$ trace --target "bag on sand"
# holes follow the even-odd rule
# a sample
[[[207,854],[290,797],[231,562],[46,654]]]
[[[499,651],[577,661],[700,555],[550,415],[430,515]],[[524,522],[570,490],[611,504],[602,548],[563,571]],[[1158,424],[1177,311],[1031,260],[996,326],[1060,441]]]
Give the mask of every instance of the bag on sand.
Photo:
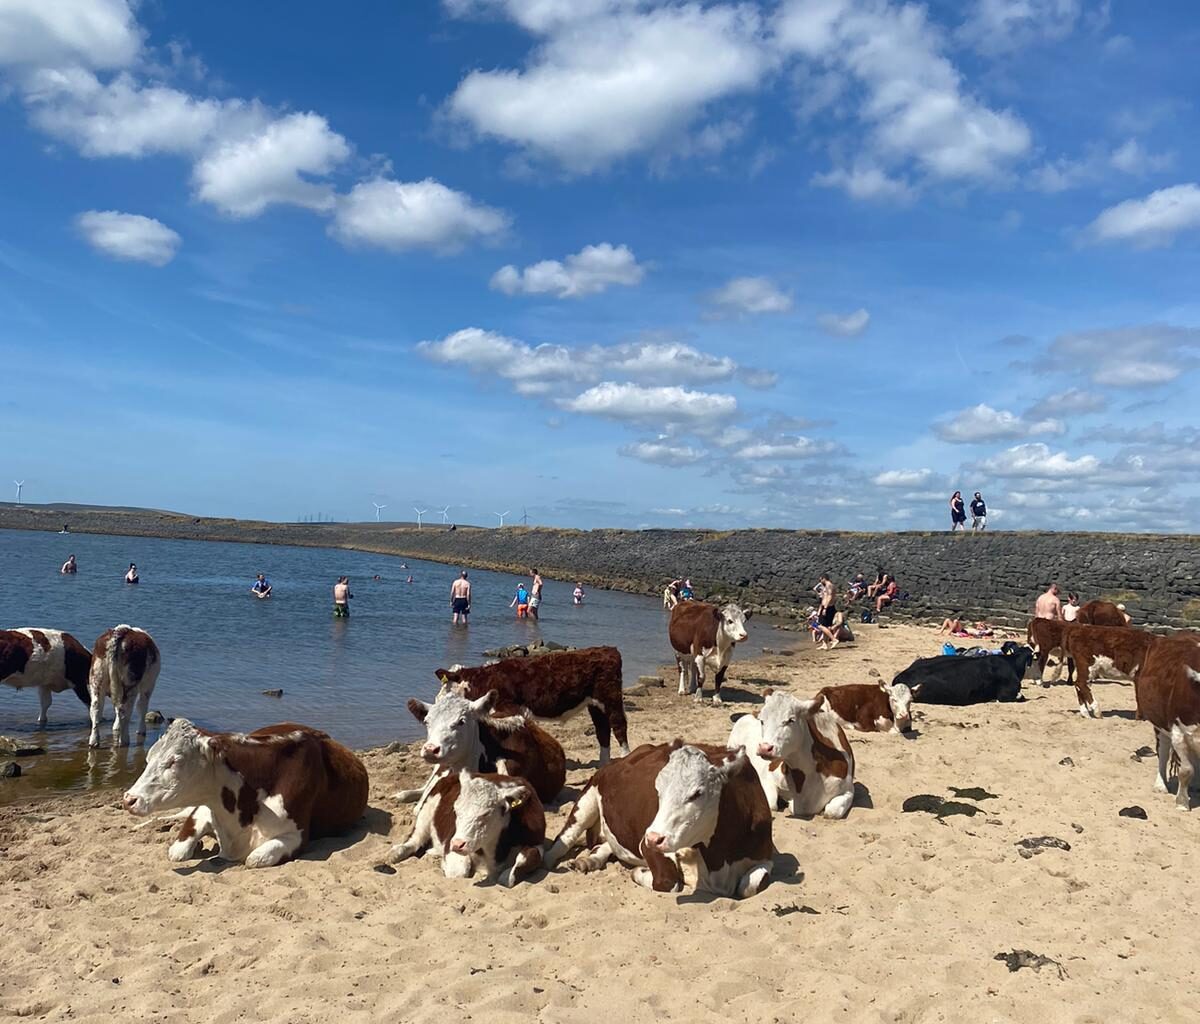
[[[874,614],[870,609],[862,611],[861,619],[862,623],[867,624],[873,623],[875,619]]]

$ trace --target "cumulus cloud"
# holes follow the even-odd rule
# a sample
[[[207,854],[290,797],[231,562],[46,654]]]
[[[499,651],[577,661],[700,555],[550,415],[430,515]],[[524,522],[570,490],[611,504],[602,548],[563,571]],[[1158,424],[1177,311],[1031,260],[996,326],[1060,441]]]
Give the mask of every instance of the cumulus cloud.
[[[181,238],[175,231],[155,219],[116,211],[93,211],[80,214],[76,219],[76,226],[86,241],[96,250],[121,260],[144,262],[156,266],[164,266],[173,259],[181,243]]]
[[[737,277],[705,296],[713,311],[716,316],[776,313],[785,313],[792,309],[794,299],[765,277]]]
[[[1102,211],[1089,226],[1086,233],[1092,240],[1099,242],[1128,241],[1139,247],[1152,247],[1170,244],[1178,233],[1200,228],[1200,184],[1186,183],[1158,190],[1143,198],[1126,200]]]
[[[348,246],[371,246],[397,251],[421,247],[453,252],[471,241],[496,236],[507,230],[511,222],[507,213],[476,202],[466,195],[431,179],[415,182],[399,182],[384,177],[358,183],[348,194],[338,197],[330,234]]]
[[[807,460],[836,454],[843,450],[837,443],[798,435],[793,437],[782,437],[746,445],[735,452],[737,458],[745,460]]]
[[[608,242],[585,246],[579,253],[566,256],[565,261],[547,260],[519,269],[513,265],[502,266],[491,278],[490,288],[508,294],[553,294],[559,298],[575,298],[599,293],[614,285],[634,286],[640,283],[644,275],[644,268],[638,264],[632,251],[625,245],[614,246]]]
[[[851,338],[860,336],[868,327],[870,320],[870,313],[865,309],[861,308],[853,312],[845,315],[830,313],[821,314],[817,319],[818,325],[828,334],[839,337]]]
[[[1200,329],[1157,324],[1080,332],[1058,336],[1048,348],[1049,368],[1083,375],[1095,385],[1119,388],[1147,388],[1169,383],[1196,365],[1200,352]]]
[[[1093,455],[1084,455],[1073,459],[1063,451],[1053,452],[1045,443],[1028,443],[1009,448],[978,463],[977,470],[997,478],[1020,478],[1052,480],[1085,478],[1095,473],[1100,467],[1100,460]]]
[[[821,187],[840,188],[853,199],[905,202],[913,197],[913,190],[906,181],[889,175],[876,166],[857,165],[852,168],[836,168],[826,172],[817,172],[811,179],[813,184]]]
[[[1137,139],[1131,138],[1112,150],[1094,146],[1084,156],[1076,158],[1063,157],[1044,163],[1030,173],[1029,184],[1036,190],[1052,194],[1087,185],[1099,183],[1111,177],[1114,171],[1133,176],[1142,176],[1167,170],[1175,163],[1174,153],[1155,153],[1148,151]]]
[[[958,32],[961,41],[988,56],[998,56],[1015,52],[1038,42],[1062,40],[1073,31],[1081,14],[1081,0],[975,0]]]
[[[883,471],[872,478],[872,482],[877,486],[888,488],[918,488],[930,483],[934,477],[934,470],[927,468],[919,469],[904,469]]]
[[[661,441],[642,441],[625,445],[617,449],[620,455],[659,465],[675,467],[695,464],[705,459],[705,453],[702,449],[686,445],[669,443]],[[680,510],[674,510],[680,514],[685,514]]]
[[[1030,420],[1006,410],[997,410],[985,404],[980,404],[960,411],[932,425],[935,435],[947,442],[969,444],[1018,439],[1041,435],[1059,435],[1065,432],[1066,426],[1057,419]]]
[[[633,422],[663,422],[692,425],[704,425],[727,419],[737,413],[737,401],[733,395],[695,391],[676,386],[650,387],[636,384],[607,381],[588,389],[578,396],[560,401],[561,407],[568,411]]]
[[[1073,415],[1084,415],[1102,411],[1109,405],[1105,395],[1076,388],[1070,388],[1063,391],[1050,394],[1039,400],[1027,409],[1023,415],[1025,419],[1032,420]]]
[[[74,65],[96,69],[112,69],[128,66],[139,53],[142,43],[142,34],[136,23],[131,6],[126,0],[5,0],[0,5],[0,66],[57,67]]]

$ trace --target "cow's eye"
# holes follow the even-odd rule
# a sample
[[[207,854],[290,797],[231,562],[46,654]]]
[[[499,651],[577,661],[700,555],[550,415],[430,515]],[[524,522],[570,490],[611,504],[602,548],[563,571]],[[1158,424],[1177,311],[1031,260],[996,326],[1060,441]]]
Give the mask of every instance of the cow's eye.
[[[177,761],[177,757],[172,756],[165,761],[164,767],[169,769],[175,765]]]
[[[465,726],[466,722],[466,718],[461,718],[456,722],[456,727],[461,727]]]
[[[703,790],[697,790],[688,796],[688,802],[697,802],[702,798],[703,794]]]
[[[795,717],[785,720],[785,726],[790,725],[795,725]]]

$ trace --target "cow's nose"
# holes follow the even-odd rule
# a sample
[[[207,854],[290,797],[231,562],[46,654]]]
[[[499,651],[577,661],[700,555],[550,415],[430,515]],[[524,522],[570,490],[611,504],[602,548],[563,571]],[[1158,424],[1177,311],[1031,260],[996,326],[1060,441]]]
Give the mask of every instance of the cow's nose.
[[[645,835],[645,842],[656,849],[662,849],[666,844],[666,836],[660,833],[648,831]]]
[[[453,852],[460,854],[467,854],[468,844],[464,839],[456,838],[452,840],[450,845]]]
[[[122,803],[125,810],[132,812],[136,805],[138,799],[127,791],[123,796]]]
[[[441,752],[441,749],[439,745],[429,744],[425,744],[422,751],[424,757],[431,758],[439,756]]]
[[[768,743],[760,743],[757,748],[758,755],[764,757],[770,757],[773,752],[773,745]]]

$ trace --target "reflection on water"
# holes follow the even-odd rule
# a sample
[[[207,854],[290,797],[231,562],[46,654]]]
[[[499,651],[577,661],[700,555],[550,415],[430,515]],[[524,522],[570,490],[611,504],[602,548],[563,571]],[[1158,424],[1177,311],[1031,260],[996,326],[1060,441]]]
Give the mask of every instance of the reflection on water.
[[[88,646],[106,629],[123,621],[146,628],[161,646],[163,665],[151,706],[170,716],[187,716],[203,727],[246,731],[284,719],[311,724],[356,747],[418,737],[420,728],[404,707],[409,696],[431,699],[436,690],[435,668],[481,662],[483,649],[544,639],[574,646],[614,643],[622,652],[626,682],[672,658],[658,600],[594,589],[582,607],[572,604],[573,582],[546,581],[541,621],[517,620],[509,607],[517,577],[472,570],[473,602],[469,628],[450,624],[449,589],[457,568],[406,559],[407,570],[393,557],[350,551],[7,531],[0,531],[0,627],[39,626],[66,629]],[[112,711],[109,705],[100,751],[88,751],[87,707],[71,692],[55,695],[46,730],[35,730],[37,692],[0,686],[0,731],[48,748],[48,755],[19,759],[27,775],[0,783],[0,804],[31,792],[127,785],[145,763],[142,749],[108,750]],[[332,619],[331,586],[342,573],[351,577],[351,618]],[[260,570],[274,583],[274,597],[256,601],[248,589]],[[63,577],[56,571],[70,552],[78,555],[79,575]],[[142,583],[135,588],[121,583],[129,562],[137,562]],[[262,690],[283,688],[282,700],[263,696]]]

